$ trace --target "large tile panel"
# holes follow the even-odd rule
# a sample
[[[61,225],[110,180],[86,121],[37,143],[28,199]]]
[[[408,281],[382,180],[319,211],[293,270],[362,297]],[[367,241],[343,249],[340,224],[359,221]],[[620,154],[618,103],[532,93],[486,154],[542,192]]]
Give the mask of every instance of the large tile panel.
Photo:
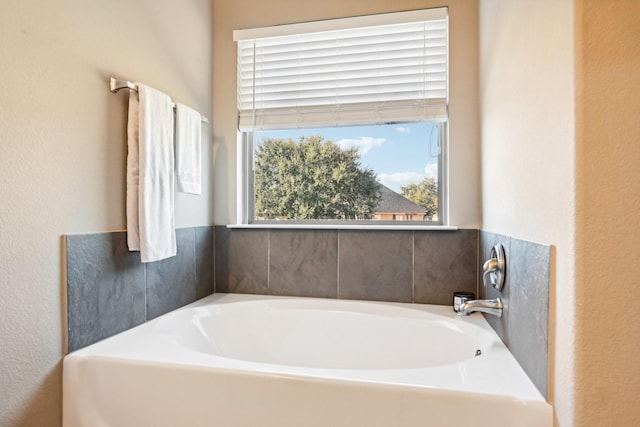
[[[459,230],[454,232],[448,231],[414,231],[414,302],[419,303],[447,305],[452,304],[452,294],[457,291],[474,292],[477,296],[477,260],[478,230]]]
[[[337,271],[338,231],[299,230],[272,230],[270,238],[269,285],[269,293],[274,295],[337,298]]]
[[[246,293],[255,294],[268,294],[268,262],[269,230],[231,229],[222,226],[215,226],[215,236],[216,292]]]
[[[68,330],[68,350],[73,351],[144,322],[146,318],[145,287],[145,270],[140,261],[139,252],[129,252],[126,242],[126,234],[122,232],[85,235],[66,235]]]
[[[503,318],[488,315],[484,316],[498,334],[541,393],[547,397],[548,347],[548,311],[551,253],[550,246],[482,231],[480,248],[481,256],[480,265],[489,258],[491,248],[498,243],[503,243],[507,267],[504,289],[500,293],[490,285],[486,287],[480,285],[482,298],[495,298],[499,296],[504,302]]]
[[[401,302],[412,302],[413,274],[412,270],[413,252],[413,234],[409,231],[339,231],[338,297],[346,299],[356,299]]]
[[[510,243],[511,261],[511,287],[508,312],[509,348],[539,390],[546,396],[547,384],[548,326],[548,310],[550,270],[550,246],[512,238]]]

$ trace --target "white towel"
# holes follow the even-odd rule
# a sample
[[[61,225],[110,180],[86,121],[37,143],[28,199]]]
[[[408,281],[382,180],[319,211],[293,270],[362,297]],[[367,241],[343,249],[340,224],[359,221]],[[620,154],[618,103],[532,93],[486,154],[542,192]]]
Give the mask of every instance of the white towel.
[[[176,255],[176,244],[174,214],[174,160],[173,137],[173,116],[172,101],[167,95],[137,82],[138,95],[131,93],[129,99],[127,178],[127,239],[130,250],[140,250],[142,262],[150,262],[164,259]]]
[[[176,175],[178,190],[185,193],[201,194],[201,117],[199,113],[191,108],[176,102],[176,111],[175,116],[176,124],[175,135],[176,157]]]

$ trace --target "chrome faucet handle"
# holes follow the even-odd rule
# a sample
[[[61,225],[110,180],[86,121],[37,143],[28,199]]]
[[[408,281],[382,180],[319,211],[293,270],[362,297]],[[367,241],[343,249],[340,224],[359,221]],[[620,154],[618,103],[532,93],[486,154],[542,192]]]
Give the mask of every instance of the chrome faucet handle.
[[[491,250],[490,255],[490,259],[485,262],[483,266],[483,282],[485,286],[488,286],[489,281],[493,287],[499,291],[503,289],[505,281],[506,271],[506,260],[503,244],[496,244]]]

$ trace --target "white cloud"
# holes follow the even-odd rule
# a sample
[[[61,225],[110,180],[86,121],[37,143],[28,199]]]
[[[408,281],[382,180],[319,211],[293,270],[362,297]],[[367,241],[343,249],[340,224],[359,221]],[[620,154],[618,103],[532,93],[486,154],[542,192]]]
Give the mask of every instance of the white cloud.
[[[437,179],[438,177],[438,167],[437,163],[430,163],[425,166],[425,173],[426,177],[429,177]]]
[[[412,172],[398,172],[400,173],[386,174],[382,174],[378,175],[378,181],[382,184],[395,191],[399,194],[401,192],[400,188],[409,184],[417,184],[421,182],[426,176],[423,174]]]
[[[411,129],[407,127],[398,127],[397,126],[396,131],[402,134],[407,134],[411,132]]]
[[[376,147],[380,147],[386,142],[385,138],[362,137],[355,139],[341,139],[336,143],[340,148],[345,149],[352,148],[356,148],[361,155],[367,154],[371,149]]]
[[[424,179],[429,177],[437,179],[438,175],[437,172],[437,163],[430,163],[425,166],[425,173],[423,174],[415,172],[400,172],[389,174],[378,174],[377,181],[400,194],[401,191],[401,187],[411,184],[418,184],[424,180]]]

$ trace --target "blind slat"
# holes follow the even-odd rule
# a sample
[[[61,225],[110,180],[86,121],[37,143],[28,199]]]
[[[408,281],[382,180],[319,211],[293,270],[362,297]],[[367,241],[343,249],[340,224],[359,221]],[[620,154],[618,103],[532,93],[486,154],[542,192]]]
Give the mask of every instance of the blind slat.
[[[411,91],[425,92],[424,97],[440,97],[438,96],[427,96],[430,92],[446,89],[446,80],[443,74],[441,78],[431,77],[429,81],[429,90],[424,90],[416,89],[415,80],[407,76],[406,78],[386,79],[384,87],[377,84],[379,79],[356,79],[348,81],[333,82],[329,81],[319,82],[309,82],[305,84],[290,84],[290,83],[266,86],[262,84],[261,91],[255,94],[256,99],[303,99],[319,95],[328,94],[355,93],[368,94],[386,94],[405,88]]]
[[[253,111],[239,111],[239,129],[243,131],[279,129],[297,127],[306,127],[309,123],[316,127],[332,127],[374,124],[404,123],[427,121],[445,121],[447,116],[447,109],[445,99],[417,101],[413,100],[378,103],[373,102],[356,104],[343,104],[338,107],[325,105],[309,106],[302,108],[273,108],[256,111],[255,126]]]
[[[348,63],[354,61],[360,61],[368,59],[374,59],[391,61],[397,59],[408,57],[416,57],[420,58],[439,57],[446,55],[446,46],[431,47],[413,46],[415,47],[399,46],[378,46],[377,48],[344,50],[339,48],[331,50],[326,50],[316,55],[312,55],[313,52],[295,52],[285,56],[281,55],[277,56],[264,56],[256,55],[255,59],[257,69],[284,68],[294,65],[301,66],[311,66],[326,63],[333,63],[337,62]],[[254,59],[253,56],[241,65],[253,68],[253,63]]]
[[[274,54],[302,49],[307,50],[315,50],[329,48],[336,46],[348,47],[353,46],[364,46],[381,44],[379,42],[388,43],[413,43],[418,41],[433,45],[441,45],[446,37],[446,31],[423,31],[419,31],[408,33],[397,32],[389,35],[379,35],[363,37],[341,38],[332,38],[324,40],[315,40],[305,41],[298,38],[292,38],[284,44],[280,44],[261,42],[260,45],[261,52],[268,54]],[[246,54],[252,51],[252,43],[242,43],[241,48],[241,53]]]
[[[290,81],[292,76],[296,76],[297,80],[305,81],[324,80],[332,80],[333,78],[330,72],[337,70],[347,78],[357,75],[367,76],[374,75],[397,75],[413,73],[419,73],[426,71],[428,76],[431,73],[439,73],[446,72],[446,61],[423,63],[419,58],[404,58],[393,62],[384,66],[372,67],[371,61],[366,61],[347,64],[327,64],[315,67],[302,69],[293,67],[274,71],[270,70],[259,70],[256,74],[256,79],[264,79],[265,85],[272,81],[277,82]],[[243,85],[252,84],[253,78],[253,70],[239,70],[238,77]]]

